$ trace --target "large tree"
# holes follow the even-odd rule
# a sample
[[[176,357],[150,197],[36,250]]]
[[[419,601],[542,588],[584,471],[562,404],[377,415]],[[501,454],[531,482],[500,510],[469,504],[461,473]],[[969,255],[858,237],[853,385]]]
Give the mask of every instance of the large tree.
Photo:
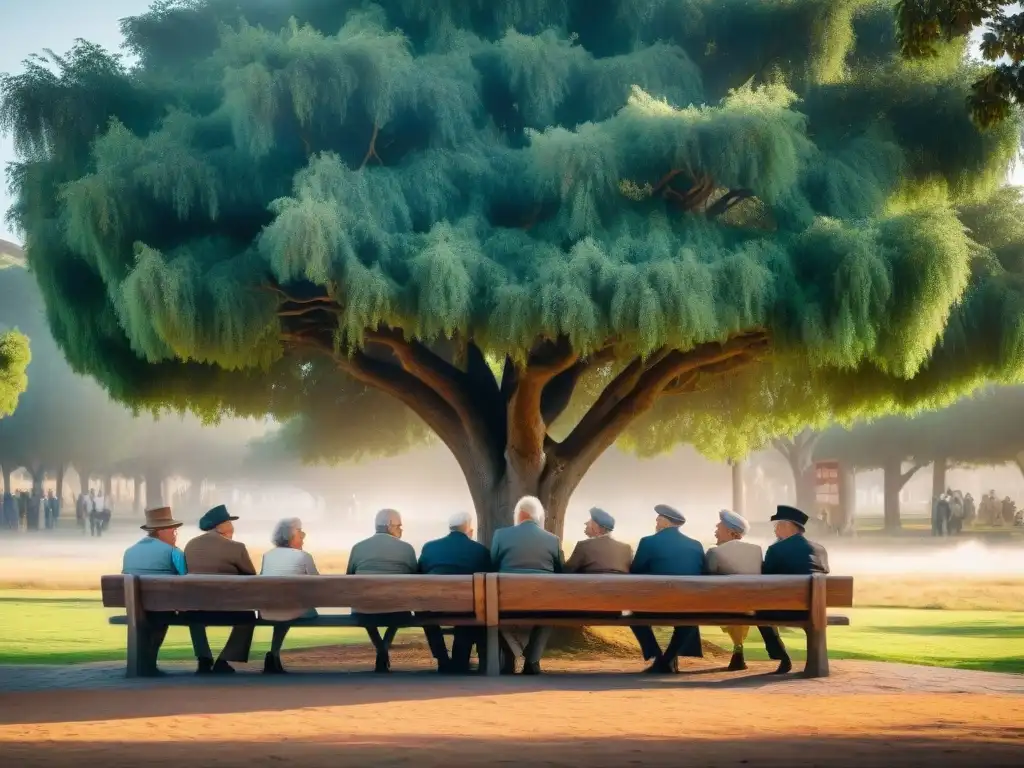
[[[898,4],[898,18],[901,52],[910,59],[926,60],[940,55],[946,41],[955,38],[963,39],[980,31],[982,57],[993,64],[973,83],[967,102],[973,116],[981,126],[990,126],[1006,120],[1017,106],[1024,103],[1024,12],[1020,3],[995,0],[901,0]]]
[[[979,70],[966,65],[963,41],[943,44],[943,55],[924,65],[900,59],[891,4],[874,0],[507,0],[279,0],[191,0],[164,3],[122,25],[132,64],[83,41],[66,55],[34,60],[2,82],[1,126],[12,133],[21,161],[13,168],[14,222],[24,231],[56,336],[75,369],[97,376],[115,396],[133,404],[176,404],[203,411],[306,416],[321,437],[375,429],[408,438],[411,411],[453,452],[468,481],[486,540],[522,493],[538,494],[549,507],[548,526],[560,533],[569,496],[598,456],[623,436],[643,443],[651,430],[730,456],[813,421],[943,402],[987,379],[1024,380],[1021,286],[995,267],[972,271],[973,243],[955,215],[956,204],[984,197],[1004,179],[1020,137],[1014,119],[982,133],[962,105]]]

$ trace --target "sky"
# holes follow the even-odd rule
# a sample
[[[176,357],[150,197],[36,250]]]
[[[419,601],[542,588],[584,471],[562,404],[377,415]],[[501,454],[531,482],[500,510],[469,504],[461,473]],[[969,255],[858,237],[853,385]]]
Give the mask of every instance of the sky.
[[[118,49],[122,40],[117,22],[122,18],[144,12],[150,6],[150,0],[0,0],[0,28],[4,42],[0,48],[0,72],[17,72],[22,69],[21,62],[31,54],[48,47],[58,53],[66,52],[77,38],[84,38],[110,49]],[[9,137],[0,137],[0,168],[14,159],[13,145]],[[20,243],[22,238],[12,231],[0,216],[0,238]],[[12,202],[7,192],[5,179],[0,182],[0,214],[6,212]],[[1018,168],[1012,180],[1016,183],[1024,184],[1024,168]]]

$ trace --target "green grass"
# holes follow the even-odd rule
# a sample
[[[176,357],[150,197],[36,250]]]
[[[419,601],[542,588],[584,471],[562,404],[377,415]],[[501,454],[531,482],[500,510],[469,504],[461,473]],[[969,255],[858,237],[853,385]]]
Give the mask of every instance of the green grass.
[[[831,658],[892,661],[979,670],[1024,673],[1024,611],[944,611],[890,608],[862,608],[848,610],[853,626],[833,628],[829,632]],[[106,619],[119,611],[102,607],[97,592],[0,591],[0,664],[60,664],[124,659],[125,628],[107,625]],[[287,642],[290,649],[367,641],[362,630],[334,629],[293,631]],[[160,657],[164,659],[191,660],[192,656],[187,629],[175,627],[170,630]],[[796,630],[786,630],[783,634],[796,659],[803,656],[803,634]],[[757,631],[752,631],[747,647],[748,659],[766,659]],[[730,641],[718,628],[702,628],[704,638],[728,648]],[[270,629],[257,628],[254,652],[261,655],[269,645]],[[211,629],[212,644],[226,640],[227,629]],[[421,638],[418,630],[409,631]]]

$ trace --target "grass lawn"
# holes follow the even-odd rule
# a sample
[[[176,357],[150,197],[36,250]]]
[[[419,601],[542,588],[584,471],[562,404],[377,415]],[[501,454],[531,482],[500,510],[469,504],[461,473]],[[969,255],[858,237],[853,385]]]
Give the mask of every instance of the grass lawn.
[[[853,626],[832,628],[829,633],[831,657],[914,663],[969,669],[1024,673],[1024,611],[931,610],[894,608],[854,608],[848,612]],[[101,606],[98,592],[72,592],[20,590],[0,592],[0,663],[55,664],[124,659],[125,628],[107,625],[106,618],[119,612]],[[311,630],[296,631],[288,638],[288,648],[311,647],[334,644],[367,642],[362,630],[335,629]],[[160,658],[185,660],[193,658],[186,628],[171,627]],[[784,637],[796,658],[803,658],[803,632],[785,630]],[[270,628],[257,628],[254,649],[256,659],[268,649]],[[748,642],[747,654],[750,659],[767,658],[755,630]],[[702,628],[703,638],[729,648],[729,638],[717,628]],[[226,639],[227,629],[211,629],[211,641],[215,646]],[[409,630],[420,639],[420,630]]]

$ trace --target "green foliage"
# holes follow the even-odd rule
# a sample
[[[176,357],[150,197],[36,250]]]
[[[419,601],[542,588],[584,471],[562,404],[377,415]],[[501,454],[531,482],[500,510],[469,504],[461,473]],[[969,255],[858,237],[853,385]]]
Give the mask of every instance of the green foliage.
[[[24,392],[28,382],[26,371],[31,358],[28,339],[22,334],[16,331],[0,331],[0,418],[11,415],[17,407],[19,396]]]
[[[980,132],[960,107],[977,74],[963,62],[963,45],[950,42],[928,66],[901,60],[892,26],[893,4],[871,0],[548,0],[340,1],[190,0],[163,3],[124,24],[127,47],[140,61],[132,67],[86,43],[0,81],[0,126],[13,134],[22,158],[10,175],[17,198],[12,220],[24,230],[55,336],[75,370],[95,375],[116,398],[145,408],[169,404],[204,414],[305,415],[312,456],[359,455],[361,445],[391,441],[370,433],[379,418],[400,448],[423,433],[401,406],[280,345],[275,296],[260,288],[273,279],[301,297],[327,291],[341,303],[337,341],[359,344],[366,330],[383,322],[429,342],[456,335],[474,340],[490,359],[522,358],[538,336],[566,335],[584,353],[616,337],[626,358],[667,346],[684,349],[754,327],[769,329],[776,348],[771,362],[686,397],[666,398],[629,438],[639,451],[691,439],[708,453],[737,455],[774,434],[815,423],[946,401],[988,379],[1012,381],[1024,376],[1021,279],[993,257],[983,269],[964,206],[982,204],[1003,180],[1020,141],[1015,117],[996,131]],[[754,195],[721,218],[680,211],[654,191],[673,168],[685,184],[709,177],[717,190],[746,189]],[[573,411],[626,360],[591,375]]]
[[[977,30],[982,30],[981,51],[985,60],[994,63],[973,84],[967,103],[975,120],[986,128],[1005,122],[1024,101],[1024,16],[1019,3],[1001,2],[997,0],[900,0],[897,7],[900,50],[907,58],[920,60],[938,57],[943,42],[952,39],[964,39]]]

